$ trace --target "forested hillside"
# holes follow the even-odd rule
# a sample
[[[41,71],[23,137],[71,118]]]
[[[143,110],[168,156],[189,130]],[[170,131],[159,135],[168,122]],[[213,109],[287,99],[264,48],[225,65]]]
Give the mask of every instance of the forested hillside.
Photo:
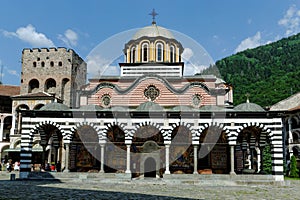
[[[264,107],[272,105],[283,99],[284,99],[293,94],[300,91],[300,34],[285,38],[273,43],[244,51],[217,61],[215,66],[212,66],[201,73],[204,74],[216,74],[218,70],[222,78],[228,83],[232,84],[234,88],[234,105],[242,103],[246,101],[246,96],[247,92],[250,96],[250,101],[258,104]]]

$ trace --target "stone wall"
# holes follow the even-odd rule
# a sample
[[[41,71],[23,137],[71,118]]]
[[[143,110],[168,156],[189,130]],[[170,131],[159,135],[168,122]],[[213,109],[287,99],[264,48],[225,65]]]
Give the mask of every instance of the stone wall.
[[[45,92],[52,94],[59,98],[63,100],[63,103],[71,107],[75,104],[76,97],[75,91],[79,88],[86,83],[86,70],[87,66],[83,59],[77,54],[73,50],[64,48],[43,48],[39,49],[35,48],[33,49],[24,49],[22,53],[22,63],[21,86],[21,95],[28,94],[28,93]]]

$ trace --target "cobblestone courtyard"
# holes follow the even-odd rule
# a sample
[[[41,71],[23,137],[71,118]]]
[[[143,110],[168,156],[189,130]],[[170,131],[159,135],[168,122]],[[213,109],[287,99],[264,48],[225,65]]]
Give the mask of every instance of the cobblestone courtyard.
[[[116,199],[248,199],[295,199],[299,198],[300,181],[288,181],[284,184],[272,185],[267,184],[263,185],[255,185],[245,186],[241,185],[233,186],[205,186],[189,184],[168,184],[160,182],[155,183],[151,180],[149,184],[147,181],[134,181],[122,183],[107,183],[83,182],[80,180],[74,180],[65,182],[55,181],[42,181],[38,180],[32,181],[22,181],[18,180],[14,181],[4,180],[0,180],[0,199],[111,199],[109,200]]]

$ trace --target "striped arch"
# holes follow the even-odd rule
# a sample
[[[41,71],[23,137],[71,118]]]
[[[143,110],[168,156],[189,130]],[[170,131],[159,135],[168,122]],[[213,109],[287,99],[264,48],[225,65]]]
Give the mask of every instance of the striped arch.
[[[100,140],[102,136],[101,132],[102,133],[99,126],[94,123],[90,122],[82,122],[80,123],[76,123],[74,127],[71,128],[68,136],[68,140],[71,141],[73,139],[74,135],[79,128],[83,126],[89,126],[93,128],[97,133],[99,140]]]
[[[210,127],[216,127],[224,131],[225,132],[229,142],[229,137],[231,136],[230,132],[225,126],[223,123],[212,122],[210,123],[211,124],[207,123],[201,126],[200,127],[198,130],[198,132],[196,136],[198,136],[194,139],[199,140],[200,138],[200,137],[204,130]]]
[[[130,133],[131,132],[125,129],[125,125],[123,123],[117,122],[114,121],[114,122],[107,124],[105,128],[101,130],[101,138],[105,139],[106,141],[107,137],[107,133],[112,127],[117,126],[125,133],[125,137],[126,139],[129,135]]]
[[[248,122],[250,123],[246,123],[241,126],[243,127],[239,127],[237,130],[238,135],[239,134],[243,131],[242,130],[248,127],[254,126],[255,127],[261,128],[262,132],[267,132],[269,135],[271,132],[271,130],[267,128],[264,124],[256,122]]]
[[[171,129],[170,134],[173,132],[176,127],[183,126],[188,129],[191,133],[192,138],[191,138],[193,142],[197,136],[198,131],[193,129],[192,125],[190,123],[182,122],[178,122],[174,124],[172,124],[172,131]],[[171,138],[171,135],[170,136]]]
[[[152,126],[158,129],[161,134],[162,134],[164,141],[169,139],[168,136],[168,132],[163,129],[160,125],[154,122],[149,121],[145,121],[143,122],[142,122],[136,125],[130,132],[128,130],[128,138],[129,136],[131,140],[132,139],[139,128],[146,126]]]
[[[58,129],[62,135],[63,139],[66,137],[66,133],[65,132],[60,126],[60,125],[55,122],[51,121],[45,121],[41,122],[37,124],[36,124],[34,128],[30,130],[29,135],[31,137],[33,137],[34,133],[35,133],[42,130],[44,126],[51,125]]]

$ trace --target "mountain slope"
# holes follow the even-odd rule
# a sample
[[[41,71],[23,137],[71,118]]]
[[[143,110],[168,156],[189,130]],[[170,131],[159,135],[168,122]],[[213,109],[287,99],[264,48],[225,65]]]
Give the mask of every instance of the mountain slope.
[[[300,91],[300,33],[289,38],[285,38],[273,43],[255,48],[256,49],[249,49],[217,61],[215,65],[202,72],[202,74],[216,74],[217,70],[223,79],[228,83],[232,84],[234,88],[234,105],[237,105],[246,101],[246,94],[250,94],[250,101],[258,104],[264,107],[272,105],[296,92]]]

